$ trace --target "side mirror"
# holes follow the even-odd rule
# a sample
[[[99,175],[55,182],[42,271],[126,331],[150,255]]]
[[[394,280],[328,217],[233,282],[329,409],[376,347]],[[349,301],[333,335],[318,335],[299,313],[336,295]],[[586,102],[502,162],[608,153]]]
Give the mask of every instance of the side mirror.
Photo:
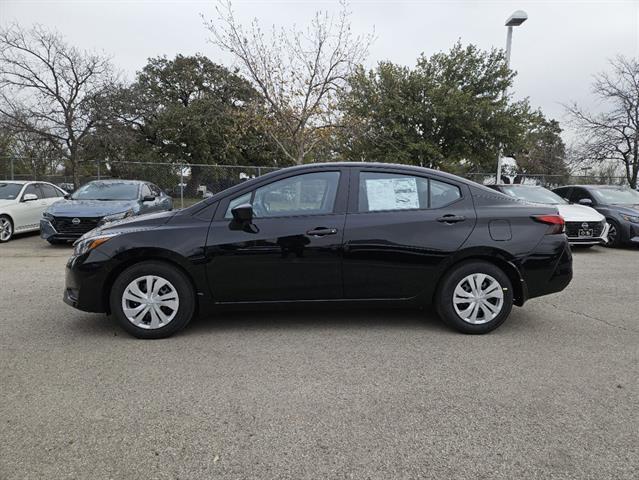
[[[143,202],[150,202],[155,201],[156,197],[152,195],[147,195],[143,197]]]
[[[583,198],[578,201],[578,203],[581,205],[588,206],[592,206],[593,204],[592,200],[587,198]]]
[[[245,203],[247,204],[242,204],[235,207],[231,210],[233,217],[234,221],[243,224],[250,223],[253,218],[253,210],[251,204]]]
[[[66,194],[62,197],[67,200],[71,199],[71,194],[69,193]]]
[[[38,200],[38,196],[35,194],[28,193],[23,196],[23,202],[26,202]]]

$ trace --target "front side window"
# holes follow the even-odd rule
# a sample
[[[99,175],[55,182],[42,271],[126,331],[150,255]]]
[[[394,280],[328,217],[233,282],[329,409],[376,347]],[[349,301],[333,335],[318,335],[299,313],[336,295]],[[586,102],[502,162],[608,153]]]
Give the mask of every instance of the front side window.
[[[229,219],[233,218],[232,209],[240,205],[250,203],[252,194],[252,192],[250,192],[235,198],[230,201],[224,218]]]
[[[37,196],[39,198],[41,197],[41,193],[37,189],[35,184],[31,184],[26,187],[22,198],[28,194],[32,194]]]
[[[368,172],[361,172],[359,183],[359,212],[365,212],[422,209],[428,208],[428,179],[409,175],[390,173]]]
[[[327,214],[333,211],[339,180],[339,172],[320,172],[305,174],[287,178],[259,188],[255,192],[252,204],[255,217],[269,217],[303,215]]]
[[[44,198],[57,198],[62,196],[62,195],[54,186],[47,184],[40,184],[40,189],[44,196]]]

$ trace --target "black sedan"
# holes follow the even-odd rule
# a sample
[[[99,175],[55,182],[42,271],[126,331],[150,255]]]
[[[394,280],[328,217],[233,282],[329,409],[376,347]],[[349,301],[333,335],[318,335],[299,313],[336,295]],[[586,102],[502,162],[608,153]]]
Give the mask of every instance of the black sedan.
[[[639,193],[627,187],[619,186],[593,185],[576,185],[562,187],[552,190],[558,195],[573,203],[590,206],[606,217],[607,222],[610,226],[607,246],[614,247],[626,244],[639,245]]]
[[[552,206],[529,205],[459,177],[424,168],[382,164],[338,163],[308,165],[281,170],[249,181],[219,193],[187,209],[132,218],[96,230],[76,242],[74,253],[68,262],[64,301],[84,311],[111,313],[125,330],[140,338],[165,338],[186,326],[195,314],[222,307],[349,304],[363,305],[420,306],[434,304],[444,322],[464,333],[486,333],[504,323],[514,305],[522,306],[527,299],[563,290],[572,279],[572,259],[561,217]]]

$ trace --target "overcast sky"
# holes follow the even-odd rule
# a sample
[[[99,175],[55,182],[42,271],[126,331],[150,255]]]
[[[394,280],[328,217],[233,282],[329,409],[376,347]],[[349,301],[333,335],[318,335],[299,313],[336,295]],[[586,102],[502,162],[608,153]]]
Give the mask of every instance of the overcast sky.
[[[376,40],[370,51],[369,67],[382,59],[413,66],[418,55],[449,49],[457,39],[485,48],[504,47],[506,34],[505,19],[516,9],[526,10],[530,20],[515,29],[511,65],[518,73],[514,91],[517,97],[529,97],[533,105],[541,107],[548,116],[563,120],[561,103],[573,100],[595,108],[590,91],[591,75],[607,68],[607,59],[619,54],[636,57],[639,53],[639,0],[578,1],[562,0],[450,0],[351,0],[350,5],[354,31],[364,33],[375,31]],[[143,66],[149,56],[204,53],[214,61],[228,65],[232,61],[210,44],[200,15],[215,18],[214,0],[0,0],[0,25],[15,21],[23,25],[38,23],[58,29],[75,45],[88,49],[102,50],[113,58],[114,64],[130,78]],[[313,1],[234,0],[237,18],[248,23],[256,16],[263,25],[305,25],[317,9],[336,12],[339,8],[337,0]]]

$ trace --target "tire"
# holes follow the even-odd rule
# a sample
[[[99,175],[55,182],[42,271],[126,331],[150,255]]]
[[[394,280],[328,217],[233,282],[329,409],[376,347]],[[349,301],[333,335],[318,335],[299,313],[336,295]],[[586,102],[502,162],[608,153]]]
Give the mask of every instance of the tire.
[[[437,311],[444,323],[460,332],[470,334],[482,334],[490,332],[500,326],[507,318],[511,311],[513,303],[513,292],[511,283],[507,275],[498,267],[490,263],[482,261],[468,261],[456,266],[444,276],[438,289],[435,300]],[[467,298],[472,299],[474,295],[470,282],[480,280],[483,294],[481,303],[463,302]],[[475,316],[473,321],[473,312]]]
[[[6,215],[0,215],[0,243],[4,243],[9,241],[13,238],[14,232],[14,225],[11,218]]]
[[[608,241],[604,246],[611,248],[615,248],[620,246],[622,242],[621,235],[621,228],[619,224],[616,220],[610,219],[606,219],[610,226],[608,237]],[[611,237],[611,233],[613,233],[614,237]]]
[[[133,336],[143,339],[156,339],[169,337],[184,328],[191,320],[194,315],[196,298],[191,282],[181,270],[166,263],[157,261],[146,261],[134,265],[128,268],[119,275],[113,284],[110,295],[110,305],[112,314],[123,329]],[[137,302],[136,299],[147,300],[148,284],[147,277],[150,277],[152,296],[153,303]],[[158,297],[165,297],[165,301],[159,301]],[[125,306],[130,310],[125,313]]]

